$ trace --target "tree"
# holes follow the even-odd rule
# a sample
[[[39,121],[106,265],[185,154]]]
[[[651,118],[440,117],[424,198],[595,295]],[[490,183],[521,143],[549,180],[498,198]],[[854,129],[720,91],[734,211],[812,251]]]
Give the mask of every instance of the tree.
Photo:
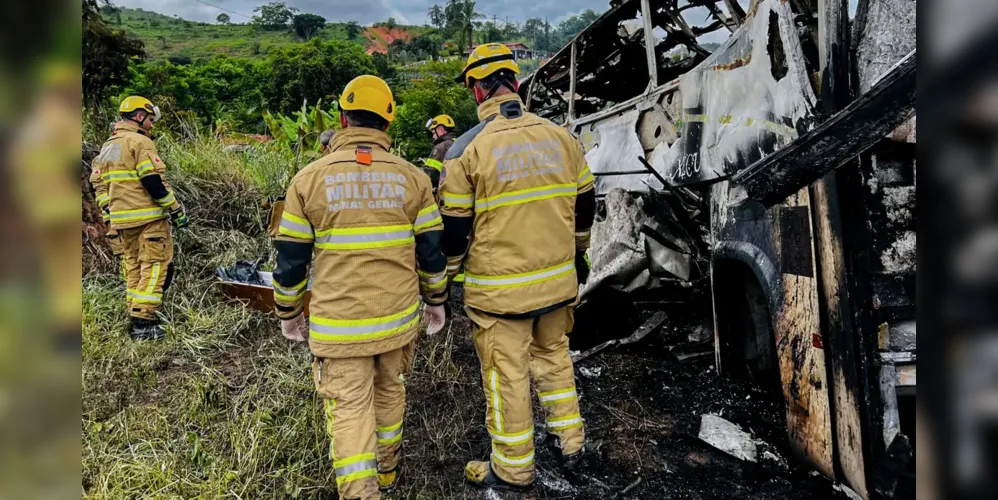
[[[455,27],[459,49],[462,53],[467,48],[473,47],[474,43],[473,34],[474,30],[475,20],[482,16],[475,11],[476,3],[474,0],[448,0],[456,6],[452,13],[453,18],[451,19]],[[447,9],[452,7],[450,2]],[[466,40],[467,45],[463,44]]]
[[[348,40],[355,40],[361,31],[361,27],[357,21],[350,21],[346,23],[346,28],[347,36]]]
[[[532,41],[533,48],[536,50],[549,51],[553,49],[553,42],[551,34],[551,25],[545,20],[537,18],[530,18],[524,24],[523,31],[523,35]]]
[[[283,2],[275,2],[277,1],[255,8],[253,12],[260,14],[252,18],[252,22],[267,30],[277,30],[286,29],[291,22],[298,9],[293,7],[289,7]]]
[[[440,36],[435,30],[430,30],[414,37],[408,45],[408,50],[419,57],[424,58],[432,58],[437,59],[440,55],[440,50],[442,43]]]
[[[314,103],[321,99],[328,103],[337,96],[351,79],[362,74],[375,74],[376,70],[371,57],[357,44],[340,41],[323,42],[318,38],[314,38],[310,42],[271,49],[266,63],[271,69],[267,77],[267,83],[262,87],[267,107],[270,111],[288,114],[301,108],[303,100]]]
[[[225,24],[226,25],[230,23],[230,17],[229,15],[225,13],[221,13],[216,17],[216,21],[221,24]]]
[[[217,55],[212,60],[193,62],[188,58],[170,58],[170,62],[153,62],[134,65],[130,68],[130,83],[120,92],[124,95],[143,95],[158,103],[168,103],[172,112],[166,114],[165,120],[168,128],[176,112],[191,112],[205,125],[210,125],[221,119],[227,120],[233,129],[254,132],[261,122],[260,112],[263,101],[262,93],[269,71],[265,61],[254,60]]]
[[[557,37],[551,41],[552,49],[556,49],[566,45],[569,41],[595,21],[600,15],[591,9],[587,9],[578,15],[570,16],[557,25]]]
[[[464,61],[456,59],[444,62],[432,61],[419,67],[420,77],[412,80],[408,86],[400,88],[396,91],[396,99],[401,105],[397,108],[395,119],[388,131],[393,140],[393,145],[401,149],[410,158],[426,157],[432,149],[432,140],[424,127],[427,118],[443,113],[447,113],[456,120],[457,131],[462,132],[478,123],[476,102],[469,98],[467,90],[460,84],[455,82],[454,78],[462,69]]]
[[[428,10],[428,17],[430,21],[430,24],[438,29],[443,29],[446,23],[446,19],[444,9],[437,4],[435,4]]]
[[[479,38],[482,43],[500,42],[503,41],[503,33],[496,24],[491,21],[489,21],[482,24],[479,33]]]
[[[109,88],[124,84],[129,78],[129,63],[133,58],[140,59],[145,57],[144,44],[123,31],[113,31],[101,16],[97,0],[83,0],[82,11],[82,85],[84,101],[90,104],[98,104],[106,95]]]
[[[326,25],[326,19],[318,15],[305,13],[293,16],[292,27],[294,32],[299,38],[306,41],[311,39]]]
[[[518,25],[514,22],[509,22],[504,25],[502,29],[502,38],[505,40],[511,41],[521,37],[522,35]]]
[[[385,26],[389,31],[389,32],[396,27],[397,27],[397,22],[395,18],[393,17],[389,17],[385,24]]]

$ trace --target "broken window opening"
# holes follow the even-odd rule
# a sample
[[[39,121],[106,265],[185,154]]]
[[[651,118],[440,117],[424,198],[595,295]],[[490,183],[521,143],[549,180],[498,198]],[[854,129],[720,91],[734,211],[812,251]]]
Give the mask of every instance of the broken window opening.
[[[744,9],[735,0],[685,0],[681,3],[677,0],[654,3],[652,16],[656,34],[661,33],[665,36],[656,36],[655,46],[658,80],[657,84],[662,85],[674,80],[692,69],[723,44],[745,19]],[[729,2],[735,7],[728,7]]]
[[[770,55],[771,73],[776,81],[780,81],[788,73],[789,69],[787,65],[785,50],[780,35],[778,14],[771,11],[769,15],[767,52]]]

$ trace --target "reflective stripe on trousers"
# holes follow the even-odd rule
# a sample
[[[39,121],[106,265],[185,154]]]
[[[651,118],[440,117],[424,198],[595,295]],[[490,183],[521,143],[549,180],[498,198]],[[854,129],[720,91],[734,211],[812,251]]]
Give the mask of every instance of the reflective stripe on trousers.
[[[489,377],[489,385],[491,390],[490,395],[492,403],[494,422],[497,432],[503,432],[502,417],[502,404],[499,389],[499,374],[497,369],[493,367],[490,372]]]
[[[385,445],[392,444],[401,440],[403,433],[402,427],[403,425],[403,421],[399,421],[398,423],[387,427],[376,427],[377,443]]]
[[[552,280],[575,272],[574,260],[569,260],[560,264],[532,272],[508,275],[491,276],[477,275],[465,272],[465,286],[477,288],[505,288],[522,286],[539,283]]]
[[[548,429],[555,430],[562,430],[575,427],[579,427],[583,424],[583,420],[580,414],[576,413],[567,416],[547,419],[546,423]]]
[[[534,452],[533,448],[529,453],[519,456],[505,456],[499,451],[495,445],[492,446],[492,457],[504,465],[514,467],[524,467],[534,464]]]
[[[149,293],[145,293],[132,289],[128,289],[126,293],[127,297],[134,303],[140,303],[153,304],[157,305],[162,303],[162,294]],[[152,285],[156,283],[151,280]]]
[[[364,341],[390,336],[408,329],[416,325],[419,320],[419,313],[418,308],[421,303],[417,300],[414,304],[401,312],[386,316],[364,319],[349,320],[322,318],[314,315],[310,317],[310,336],[321,341],[343,342]]]
[[[551,405],[563,400],[577,399],[577,393],[574,387],[545,392],[538,393],[538,398],[542,405]]]
[[[519,433],[503,433],[490,430],[489,433],[493,441],[496,442],[508,445],[513,445],[522,444],[532,440],[534,433],[534,429],[532,426],[528,429]]]
[[[377,474],[377,461],[375,453],[364,453],[334,461],[334,469],[336,476],[337,485],[355,480],[373,476]]]
[[[326,429],[330,442],[330,447],[329,452],[330,460],[335,460],[334,445],[334,435],[333,431],[334,417],[333,411],[336,407],[336,403],[334,399],[324,399],[324,406],[326,418]]]

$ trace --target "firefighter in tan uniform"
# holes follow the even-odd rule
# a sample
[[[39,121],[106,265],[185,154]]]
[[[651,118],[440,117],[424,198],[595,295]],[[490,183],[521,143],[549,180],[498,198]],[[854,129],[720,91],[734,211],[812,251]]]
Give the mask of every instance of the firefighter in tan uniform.
[[[273,275],[276,308],[285,337],[304,341],[305,331],[314,357],[314,384],[324,401],[331,455],[340,499],[380,499],[380,490],[389,491],[397,485],[406,395],[401,375],[410,368],[415,340],[419,331],[421,299],[431,320],[443,321],[447,293],[446,260],[441,250],[442,222],[429,180],[418,168],[389,153],[390,138],[384,131],[394,117],[394,99],[385,81],[365,74],[348,83],[339,100],[342,128],[331,140],[328,154],[301,170],[293,179],[287,193],[276,245],[278,266]],[[310,313],[307,328],[301,313],[312,266]]]
[[[434,142],[430,157],[424,160],[424,172],[430,177],[435,194],[437,194],[441,177],[444,157],[456,138],[454,131],[455,125],[453,118],[445,114],[441,114],[431,119],[426,123],[426,127],[430,133]]]
[[[98,200],[105,209],[110,222],[111,231],[117,232],[124,254],[124,265],[127,284],[126,298],[132,323],[131,336],[134,340],[162,339],[165,334],[156,312],[161,304],[164,291],[168,288],[173,276],[173,241],[170,226],[170,220],[178,229],[188,223],[187,216],[164,177],[165,167],[149,134],[153,124],[161,118],[160,110],[144,97],[132,96],[122,101],[119,111],[122,119],[116,123],[110,139],[103,145],[100,153],[93,163],[93,176],[99,176],[101,181],[94,186],[106,185],[106,197]]]
[[[478,486],[516,488],[530,485],[534,477],[534,428],[530,395],[530,378],[544,410],[548,437],[560,450],[563,466],[572,470],[584,452],[584,433],[566,334],[573,327],[573,303],[576,299],[579,281],[584,281],[589,270],[584,258],[595,210],[594,179],[586,164],[581,144],[566,130],[525,111],[517,93],[515,76],[519,70],[509,49],[500,44],[485,44],[474,49],[460,78],[475,94],[481,123],[457,139],[445,158],[446,177],[441,186],[441,210],[445,227],[443,245],[451,276],[463,263],[466,275],[464,289],[466,312],[477,327],[472,336],[481,362],[484,393],[487,401],[486,424],[493,444],[489,462],[470,461],[465,468],[466,480]]]

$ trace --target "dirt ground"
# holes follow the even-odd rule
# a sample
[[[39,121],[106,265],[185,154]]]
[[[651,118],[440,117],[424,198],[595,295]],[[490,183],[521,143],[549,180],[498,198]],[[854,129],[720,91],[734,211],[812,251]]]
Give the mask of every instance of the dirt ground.
[[[479,366],[470,337],[471,323],[465,316],[454,318],[450,329],[424,341],[414,371],[410,376],[402,486],[390,498],[634,498],[767,498],[845,498],[828,480],[796,463],[787,446],[782,404],[752,384],[715,375],[713,354],[680,363],[669,351],[669,346],[687,342],[687,336],[697,321],[684,315],[684,306],[677,306],[663,326],[639,343],[601,352],[575,365],[582,413],[586,423],[588,454],[577,474],[565,477],[546,443],[539,407],[535,404],[538,475],[534,489],[525,494],[479,490],[462,483],[463,464],[468,460],[486,458],[489,452],[489,439],[484,427],[484,398],[478,376]],[[737,424],[759,440],[760,463],[737,460],[697,439],[702,413],[714,413]],[[445,365],[451,374],[444,380],[438,374]],[[709,343],[693,348],[697,351],[711,350]]]

